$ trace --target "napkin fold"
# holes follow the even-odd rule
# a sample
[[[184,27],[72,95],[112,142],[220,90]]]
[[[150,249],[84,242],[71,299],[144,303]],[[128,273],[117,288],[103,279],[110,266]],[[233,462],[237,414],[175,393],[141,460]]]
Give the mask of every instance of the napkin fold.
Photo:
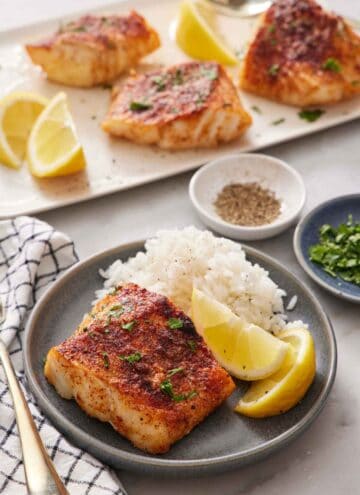
[[[70,495],[127,495],[114,473],[99,461],[87,453],[69,443],[42,414],[28,389],[24,374],[22,354],[22,340],[25,324],[30,311],[46,287],[78,260],[73,242],[64,234],[57,231],[49,225],[37,219],[24,216],[0,222],[0,301],[6,311],[6,319],[0,326],[0,336],[7,346],[15,369],[39,432],[49,454]],[[0,365],[0,493],[8,495],[27,494],[19,439],[11,397],[3,371]]]

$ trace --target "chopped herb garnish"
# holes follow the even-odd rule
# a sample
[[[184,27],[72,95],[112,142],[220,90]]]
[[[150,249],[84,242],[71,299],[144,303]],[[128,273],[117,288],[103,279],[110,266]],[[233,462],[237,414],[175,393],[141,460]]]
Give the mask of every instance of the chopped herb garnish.
[[[277,126],[275,125],[279,125],[283,123],[284,121],[285,123],[285,119],[284,118],[280,118],[280,119],[274,121],[270,124]]]
[[[108,352],[104,352],[102,353],[103,359],[103,363],[105,368],[109,368],[109,357],[107,353]]]
[[[88,327],[86,325],[84,328],[83,326],[83,331],[84,333],[88,331]]]
[[[181,69],[177,69],[175,73],[174,79],[174,83],[175,85],[179,85],[183,84],[183,75]]]
[[[268,27],[268,32],[270,33],[274,33],[275,31],[275,26],[276,25],[272,24]]]
[[[280,67],[278,64],[274,64],[269,67],[268,72],[271,76],[276,76],[278,74]]]
[[[171,379],[166,378],[160,385],[160,390],[166,394],[173,400],[176,402],[179,402],[185,400],[190,399],[196,396],[197,394],[198,393],[194,390],[186,394],[178,394],[174,393],[173,386],[170,380]]]
[[[157,91],[162,91],[165,89],[166,85],[165,80],[163,76],[156,76],[152,78],[152,82],[157,86]]]
[[[337,73],[341,72],[342,69],[340,63],[335,59],[333,58],[329,58],[323,63],[322,67],[323,69],[332,71]]]
[[[311,246],[309,250],[309,254],[310,260],[322,266],[325,272],[334,277],[338,277],[346,281],[360,286],[360,223],[354,223],[350,214],[347,223],[340,224],[337,228],[327,224],[322,225],[319,230],[319,243]]]
[[[130,110],[135,111],[144,111],[152,108],[152,105],[149,103],[138,101],[131,101],[130,106]]]
[[[259,107],[254,105],[254,106],[251,107],[252,109],[253,110],[259,114],[262,114],[262,112]]]
[[[201,94],[198,94],[197,98],[195,102],[198,105],[203,104],[205,100],[205,96]]]
[[[173,387],[171,382],[169,379],[165,379],[160,385],[160,390],[168,395],[172,398],[173,396]]]
[[[121,304],[116,304],[118,305],[113,305],[110,309],[111,313],[112,312],[119,310],[124,308],[123,307]]]
[[[177,367],[179,368],[174,368],[168,371],[167,375],[169,378],[175,375],[176,374],[184,371],[184,368],[182,367]]]
[[[195,341],[193,340],[189,340],[188,339],[187,344],[193,353],[194,351],[195,353],[197,346],[197,345]]]
[[[142,359],[142,355],[140,352],[136,351],[136,352],[126,356],[125,355],[121,355],[118,357],[122,360],[127,362],[131,364],[139,361]]]
[[[216,68],[210,69],[208,69],[202,68],[201,72],[201,76],[202,75],[211,80],[214,80],[218,78],[218,72]]]
[[[122,324],[122,328],[125,330],[130,331],[132,330],[135,324],[135,321],[129,321],[131,322],[124,323]]]
[[[174,114],[180,113],[179,112],[179,110],[178,109],[173,107],[173,108],[170,109],[170,112]]]
[[[353,80],[352,82],[351,80],[351,84],[352,86],[356,86],[360,85],[360,80]]]
[[[323,113],[325,113],[325,111],[321,109],[311,109],[313,110],[308,109],[304,109],[297,114],[300,118],[309,122],[313,122],[320,118]]]
[[[185,400],[190,399],[196,396],[197,392],[194,390],[186,394],[178,394],[174,393],[173,386],[170,379],[166,378],[160,385],[160,390],[166,394],[173,400],[176,402],[179,402]]]
[[[119,317],[123,314],[125,310],[123,306],[119,304],[111,307],[108,314],[107,319],[108,324],[110,323],[112,318],[121,318]]]
[[[170,318],[168,321],[168,325],[170,329],[177,329],[182,328],[184,323],[183,322],[181,319],[177,318]]]
[[[276,39],[271,39],[270,42],[271,45],[274,46],[278,43]]]
[[[85,26],[77,26],[73,27],[69,26],[65,29],[67,30],[75,32],[86,32],[87,30]]]

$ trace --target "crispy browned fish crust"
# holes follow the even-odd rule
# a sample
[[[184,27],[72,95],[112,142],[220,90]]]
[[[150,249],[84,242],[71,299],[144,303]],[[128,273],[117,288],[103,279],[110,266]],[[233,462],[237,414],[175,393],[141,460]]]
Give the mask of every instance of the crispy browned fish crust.
[[[74,398],[85,412],[101,420],[110,422],[114,428],[141,449],[153,453],[162,453],[167,451],[173,443],[187,434],[230,395],[235,388],[231,378],[218,364],[200,336],[195,331],[192,321],[165,297],[148,291],[134,284],[118,288],[114,294],[105,296],[84,319],[73,336],[48,352],[44,374],[64,398]]]
[[[313,0],[276,0],[262,17],[258,29],[245,57],[240,74],[240,85],[243,89],[274,100],[298,106],[303,106],[336,102],[360,93],[360,38],[341,17],[326,11]]]
[[[109,111],[102,124],[104,130],[113,135],[126,138],[138,143],[155,144],[162,148],[177,149],[215,146],[220,143],[230,141],[240,136],[251,125],[251,118],[242,106],[236,88],[222,67],[215,63],[190,62],[180,64],[150,72],[136,77],[130,78],[126,84],[115,92]]]
[[[106,15],[101,16],[87,15],[80,18],[61,27],[55,35],[50,38],[40,42],[26,45],[26,50],[34,63],[41,66],[50,80],[70,86],[88,87],[111,82],[124,71],[137,64],[141,58],[155,50],[160,46],[160,40],[158,34],[146,21],[143,17],[133,10],[129,15]]]

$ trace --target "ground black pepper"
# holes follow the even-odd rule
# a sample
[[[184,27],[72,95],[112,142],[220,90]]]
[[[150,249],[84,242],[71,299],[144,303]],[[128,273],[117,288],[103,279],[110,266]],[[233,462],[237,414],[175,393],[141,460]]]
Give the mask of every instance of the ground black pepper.
[[[218,215],[224,220],[232,224],[248,226],[258,226],[268,224],[275,220],[279,216],[281,207],[280,201],[276,197],[273,191],[264,188],[255,182],[250,183],[234,183],[226,185],[218,195],[214,203]]]

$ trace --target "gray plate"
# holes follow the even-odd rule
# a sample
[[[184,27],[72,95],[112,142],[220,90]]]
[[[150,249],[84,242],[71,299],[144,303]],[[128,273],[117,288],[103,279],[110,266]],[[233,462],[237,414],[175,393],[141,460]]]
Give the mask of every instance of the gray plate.
[[[57,427],[75,444],[85,449],[109,465],[156,474],[196,475],[216,472],[253,462],[270,454],[298,436],[316,417],[324,405],[333,383],[336,370],[336,342],[330,323],[315,297],[301,282],[274,260],[251,248],[245,247],[248,259],[261,265],[268,270],[274,281],[287,291],[288,297],[297,294],[299,299],[295,309],[290,315],[292,320],[301,319],[308,323],[315,340],[317,356],[317,371],[315,380],[302,402],[289,412],[280,416],[262,420],[245,418],[233,412],[233,407],[246,387],[242,383],[227,402],[197,427],[186,437],[173,446],[167,454],[157,456],[144,454],[115,432],[111,426],[89,417],[72,401],[63,400],[47,382],[43,375],[42,366],[43,359],[50,347],[58,344],[71,334],[89,308],[96,288],[101,288],[103,281],[98,273],[99,268],[105,268],[117,258],[126,259],[144,247],[141,242],[114,248],[94,256],[74,266],[49,289],[36,306],[28,323],[25,334],[25,368],[30,386],[41,408]]]

